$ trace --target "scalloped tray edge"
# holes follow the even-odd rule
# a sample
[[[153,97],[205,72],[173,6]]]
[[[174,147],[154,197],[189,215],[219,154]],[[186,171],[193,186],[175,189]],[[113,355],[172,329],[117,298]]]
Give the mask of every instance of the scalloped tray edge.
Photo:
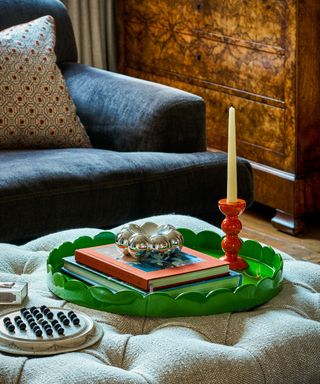
[[[161,317],[186,316],[196,316],[231,312],[244,311],[260,305],[268,301],[279,293],[282,287],[282,277],[283,263],[281,255],[268,246],[263,246],[255,240],[245,240],[239,253],[250,262],[250,260],[260,263],[262,259],[265,264],[273,268],[275,273],[270,277],[263,277],[255,284],[248,284],[242,285],[233,291],[229,289],[216,289],[207,294],[196,292],[184,292],[174,298],[164,292],[156,292],[145,295],[131,291],[123,291],[116,293],[111,292],[108,288],[99,286],[89,286],[82,282],[68,277],[59,272],[62,265],[62,258],[74,253],[74,249],[112,243],[115,241],[115,235],[110,232],[102,232],[92,238],[87,236],[80,237],[73,242],[65,242],[50,252],[47,262],[48,278],[48,286],[51,291],[62,299],[87,307],[114,313],[136,316]],[[185,239],[185,245],[195,249],[204,248],[221,251],[221,238],[217,233],[209,231],[202,231],[197,234],[186,228],[179,229]]]

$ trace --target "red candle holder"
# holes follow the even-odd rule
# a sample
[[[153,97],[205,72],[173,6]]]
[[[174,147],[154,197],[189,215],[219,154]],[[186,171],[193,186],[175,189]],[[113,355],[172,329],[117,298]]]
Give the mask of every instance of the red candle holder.
[[[238,236],[238,235],[242,228],[242,224],[238,218],[238,216],[242,214],[246,208],[246,204],[245,200],[239,199],[234,202],[228,202],[227,199],[220,199],[218,204],[220,211],[227,217],[222,221],[221,228],[226,234],[221,243],[222,248],[225,253],[220,259],[224,260],[230,263],[230,269],[235,270],[241,270],[247,268],[248,266],[247,262],[243,258],[238,255],[241,247],[241,241]]]

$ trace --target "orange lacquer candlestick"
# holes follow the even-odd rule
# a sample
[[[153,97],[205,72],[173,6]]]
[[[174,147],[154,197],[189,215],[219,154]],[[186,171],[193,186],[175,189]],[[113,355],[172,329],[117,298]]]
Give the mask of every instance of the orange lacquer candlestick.
[[[220,258],[230,263],[230,269],[235,270],[241,270],[247,268],[248,266],[247,262],[243,258],[238,255],[241,247],[241,241],[238,235],[242,228],[242,225],[238,217],[240,215],[244,212],[246,205],[245,200],[239,199],[233,202],[228,202],[227,199],[221,199],[218,203],[219,208],[222,213],[226,216],[221,225],[222,230],[227,234],[222,241],[221,245],[225,255]]]

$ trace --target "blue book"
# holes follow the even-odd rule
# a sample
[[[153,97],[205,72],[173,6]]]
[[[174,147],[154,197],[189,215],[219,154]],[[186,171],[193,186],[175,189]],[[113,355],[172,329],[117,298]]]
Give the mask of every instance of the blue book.
[[[90,285],[95,285],[107,287],[109,289],[114,293],[127,290],[138,292],[141,294],[145,295],[151,292],[143,290],[110,276],[77,262],[74,256],[71,256],[63,258],[64,265],[61,269],[62,272],[74,278],[84,282]],[[228,274],[206,280],[203,280],[191,283],[179,285],[168,288],[162,288],[156,292],[165,292],[171,296],[175,297],[184,292],[199,292],[207,294],[213,290],[224,288],[230,289],[234,289],[240,285],[242,281],[242,276],[240,273],[230,270]]]

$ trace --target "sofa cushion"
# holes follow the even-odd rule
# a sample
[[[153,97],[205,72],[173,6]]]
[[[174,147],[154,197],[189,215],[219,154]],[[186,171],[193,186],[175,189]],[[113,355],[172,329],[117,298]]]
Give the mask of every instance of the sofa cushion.
[[[86,147],[91,146],[89,138],[76,113],[75,106],[69,95],[64,79],[56,63],[56,56],[54,51],[55,43],[55,22],[51,16],[45,16],[27,23],[18,25],[7,29],[0,32],[0,148],[46,148],[69,147]]]
[[[92,148],[84,149],[71,148],[69,149],[0,151],[1,170],[0,175],[0,240],[8,241],[33,237],[58,230],[82,226],[111,227],[133,219],[150,215],[174,212],[188,214],[214,222],[220,225],[221,217],[218,212],[217,200],[226,196],[226,172],[227,161],[225,153],[213,153],[207,152],[180,154],[144,152],[132,152],[122,153]],[[250,203],[253,197],[252,174],[248,162],[239,159],[238,169],[239,195]]]

